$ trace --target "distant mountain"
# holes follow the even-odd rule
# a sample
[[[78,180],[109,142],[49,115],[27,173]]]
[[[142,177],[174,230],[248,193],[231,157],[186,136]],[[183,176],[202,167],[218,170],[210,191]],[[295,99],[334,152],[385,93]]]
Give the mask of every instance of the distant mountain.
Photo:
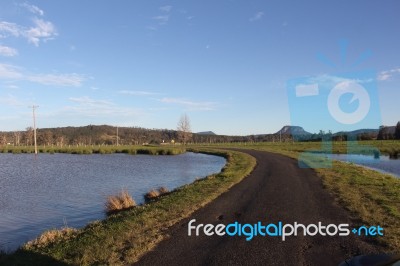
[[[202,131],[204,132],[199,132],[195,134],[202,135],[218,135],[216,134],[212,131]]]
[[[338,132],[332,135],[335,135],[333,136],[342,135],[360,135],[364,134],[373,135],[376,137],[378,135],[379,129],[357,129],[359,130],[349,131],[350,132],[342,131]]]
[[[274,134],[285,135],[290,135],[303,136],[307,136],[312,135],[312,134],[304,130],[302,127],[298,126],[287,126],[289,125],[282,127],[283,128]]]

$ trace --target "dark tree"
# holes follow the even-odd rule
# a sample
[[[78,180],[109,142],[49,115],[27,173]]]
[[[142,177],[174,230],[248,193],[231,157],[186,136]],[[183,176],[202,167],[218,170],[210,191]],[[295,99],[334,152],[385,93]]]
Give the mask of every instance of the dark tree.
[[[400,121],[399,121],[396,126],[395,133],[395,137],[396,139],[400,139]]]

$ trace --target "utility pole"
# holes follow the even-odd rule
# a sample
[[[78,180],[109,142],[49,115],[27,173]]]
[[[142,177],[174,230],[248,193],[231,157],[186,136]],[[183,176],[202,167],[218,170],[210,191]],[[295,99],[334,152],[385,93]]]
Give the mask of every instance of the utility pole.
[[[36,124],[35,109],[39,107],[39,106],[32,105],[32,106],[28,108],[32,108],[33,114],[33,122],[34,138],[34,150],[36,156],[38,154],[37,147],[37,141],[36,128]]]
[[[116,127],[117,131],[117,140],[116,143],[118,147],[119,145],[119,141],[118,137],[119,139],[118,134],[118,126]]]

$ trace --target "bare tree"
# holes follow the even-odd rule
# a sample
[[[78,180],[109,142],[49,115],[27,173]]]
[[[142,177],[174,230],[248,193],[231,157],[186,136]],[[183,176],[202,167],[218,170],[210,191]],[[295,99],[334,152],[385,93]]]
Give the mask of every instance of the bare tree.
[[[7,138],[5,134],[3,134],[0,138],[0,143],[2,146],[6,146],[7,144]]]
[[[25,134],[24,138],[25,136],[26,145],[29,146],[27,145],[32,145],[33,135],[33,128],[31,127],[27,127],[26,130]]]
[[[21,132],[17,131],[16,130],[13,134],[14,138],[14,146],[19,146],[20,144]]]
[[[186,113],[183,115],[182,115],[179,121],[177,126],[178,136],[179,140],[185,145],[192,137],[191,127],[189,118]]]

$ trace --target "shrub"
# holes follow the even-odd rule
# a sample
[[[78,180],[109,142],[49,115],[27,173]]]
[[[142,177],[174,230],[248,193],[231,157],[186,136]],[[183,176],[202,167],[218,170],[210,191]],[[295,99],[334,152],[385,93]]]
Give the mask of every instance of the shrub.
[[[130,195],[126,190],[122,190],[118,195],[110,196],[108,196],[106,204],[106,211],[109,215],[110,214],[114,212],[130,208],[136,206],[136,203]]]

